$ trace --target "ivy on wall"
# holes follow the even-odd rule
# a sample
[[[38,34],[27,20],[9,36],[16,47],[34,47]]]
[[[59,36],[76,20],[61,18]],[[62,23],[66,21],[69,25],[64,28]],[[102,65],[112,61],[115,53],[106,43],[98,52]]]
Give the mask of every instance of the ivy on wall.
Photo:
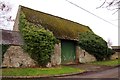
[[[111,55],[115,53],[114,52],[112,49],[108,48],[107,43],[104,39],[100,37],[93,33],[89,32],[83,32],[85,33],[80,33],[79,38],[79,42],[78,42],[80,47],[82,48],[91,54],[95,56],[98,61],[101,61],[105,59],[110,59]]]
[[[7,50],[10,46],[11,45],[1,44],[0,43],[0,48],[2,48],[2,60],[3,62],[4,55]]]
[[[32,58],[36,61],[37,61],[39,65],[44,67],[49,61],[50,63],[51,57],[51,56],[53,53],[55,44],[57,40],[56,39],[53,34],[53,33],[48,30],[46,30],[41,26],[37,26],[29,22],[25,19],[25,17],[24,13],[21,13],[20,16],[19,23],[20,21],[19,25],[19,29],[23,37],[24,41],[25,42],[23,47],[25,51],[27,51],[31,57]]]

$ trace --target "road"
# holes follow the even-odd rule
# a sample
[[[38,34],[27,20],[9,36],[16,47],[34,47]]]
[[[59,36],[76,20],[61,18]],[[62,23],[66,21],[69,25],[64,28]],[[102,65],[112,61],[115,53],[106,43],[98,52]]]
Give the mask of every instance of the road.
[[[119,70],[120,72],[120,67],[116,67],[116,68],[111,69],[98,72],[94,72],[83,74],[70,76],[60,77],[57,78],[116,78],[120,77]]]
[[[14,78],[10,79],[1,79],[4,80],[120,80],[120,73],[119,75],[120,71],[119,73],[120,69],[120,65],[119,67],[114,68],[102,71],[94,72],[90,72],[77,75],[66,76],[60,77],[51,77],[39,78],[25,79],[12,79]],[[98,79],[98,78],[102,78],[103,79]],[[108,78],[110,79],[105,79]],[[88,78],[90,79],[87,79]],[[92,79],[93,78],[95,79]]]

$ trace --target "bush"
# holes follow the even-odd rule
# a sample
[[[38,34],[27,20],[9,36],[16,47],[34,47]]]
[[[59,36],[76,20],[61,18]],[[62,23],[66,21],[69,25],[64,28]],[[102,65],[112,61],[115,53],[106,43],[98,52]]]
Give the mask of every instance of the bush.
[[[94,55],[97,60],[97,61],[101,61],[105,59],[107,59],[107,57],[109,57],[113,54],[112,50],[107,47],[107,42],[100,37],[95,34],[91,32],[83,32],[85,33],[80,33],[79,40],[79,45],[80,47],[88,52],[92,55]]]
[[[105,56],[105,60],[110,60],[111,56],[112,55],[116,52],[110,48],[107,49],[107,54]]]
[[[22,13],[20,17],[20,30],[24,39],[25,44],[24,45],[24,50],[26,50],[29,54],[31,57],[32,58],[36,61],[37,61],[39,65],[44,66],[49,62],[50,62],[51,59],[50,59],[54,49],[54,44],[55,46],[56,39],[53,34],[53,33],[49,31],[44,29],[44,28],[41,27],[43,26],[37,26],[28,22],[29,21],[25,20],[25,17],[23,13]]]

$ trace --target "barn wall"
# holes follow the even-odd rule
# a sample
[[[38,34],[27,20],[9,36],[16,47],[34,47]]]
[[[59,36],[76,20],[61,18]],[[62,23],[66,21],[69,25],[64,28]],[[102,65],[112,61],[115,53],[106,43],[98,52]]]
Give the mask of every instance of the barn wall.
[[[80,46],[77,46],[76,51],[76,61],[78,61],[80,63],[86,63],[96,61],[96,58],[92,55],[87,52],[79,47]]]
[[[80,62],[79,61],[79,58],[81,51],[79,46],[76,46],[76,63]]]
[[[114,52],[116,53],[112,55],[111,57],[112,61],[114,59],[118,59],[119,57],[120,52]]]
[[[20,46],[10,46],[4,55],[4,57],[2,65],[4,67],[32,67],[36,66],[36,64],[34,60],[30,58],[30,57],[27,53],[26,54]]]
[[[19,20],[21,7],[20,5],[17,12],[17,14],[13,28],[13,31],[19,31]]]
[[[61,63],[61,42],[57,44],[56,43],[54,49],[54,53],[51,57],[51,64],[54,66],[62,64]]]

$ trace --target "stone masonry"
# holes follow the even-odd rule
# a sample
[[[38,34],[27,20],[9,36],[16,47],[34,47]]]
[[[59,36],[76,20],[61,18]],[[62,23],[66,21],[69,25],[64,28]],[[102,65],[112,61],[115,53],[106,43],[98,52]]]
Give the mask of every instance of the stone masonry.
[[[111,57],[112,61],[114,59],[118,59],[119,57],[120,52],[114,52],[116,53],[112,55]]]
[[[54,51],[54,53],[51,58],[51,64],[54,66],[62,64],[61,63],[61,43],[57,43],[59,44],[55,44]]]
[[[27,53],[26,54],[20,46],[10,46],[4,55],[4,57],[2,65],[4,67],[32,67],[36,66],[36,64],[34,60],[30,58],[30,57]]]
[[[80,46],[77,46],[76,51],[76,56],[77,54],[76,58],[79,62],[80,63],[86,63],[96,61],[96,58],[92,55],[87,52],[79,47]]]

